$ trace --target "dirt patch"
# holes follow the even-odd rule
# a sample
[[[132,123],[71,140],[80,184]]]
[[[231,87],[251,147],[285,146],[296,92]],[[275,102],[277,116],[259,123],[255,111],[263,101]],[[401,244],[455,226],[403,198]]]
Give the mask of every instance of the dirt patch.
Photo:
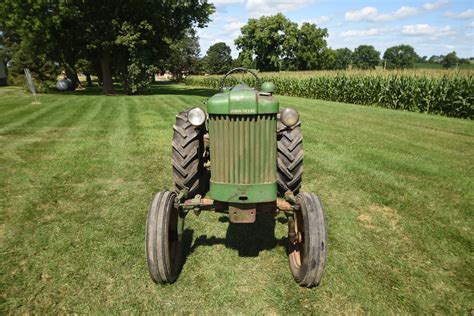
[[[362,214],[358,216],[357,219],[363,226],[364,227],[368,229],[374,229],[375,227],[373,224],[372,219],[369,215],[365,214]]]
[[[377,205],[378,204],[373,204],[369,206],[368,210],[369,212],[377,215],[382,217],[386,220],[387,220],[390,225],[392,229],[394,229],[398,228],[400,217],[397,210],[387,206]]]
[[[386,206],[376,204],[372,204],[360,210],[359,208],[360,214],[357,219],[365,228],[372,229],[378,228],[382,229],[385,227],[378,227],[381,226],[389,226],[393,230],[399,229],[400,216],[397,210],[393,208]]]

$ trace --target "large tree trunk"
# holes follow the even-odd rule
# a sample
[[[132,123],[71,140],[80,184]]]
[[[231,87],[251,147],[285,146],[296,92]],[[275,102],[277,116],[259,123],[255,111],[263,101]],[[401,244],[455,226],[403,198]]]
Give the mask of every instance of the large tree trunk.
[[[106,94],[114,94],[115,92],[113,86],[111,67],[110,58],[110,52],[106,51],[103,51],[101,55],[100,61],[101,65],[101,69],[103,85],[103,92]]]
[[[68,78],[73,82],[73,86],[70,88],[73,90],[80,88],[82,89],[82,87],[79,79],[77,73],[74,68],[72,68],[69,64],[69,67],[66,67],[65,71],[66,73],[67,78]]]
[[[81,84],[76,71],[75,68],[76,60],[77,62],[76,53],[72,50],[66,50],[65,55],[64,55],[66,63],[65,67],[65,71],[67,78],[71,80],[73,84],[73,85],[70,90],[75,90],[78,88],[82,88]]]

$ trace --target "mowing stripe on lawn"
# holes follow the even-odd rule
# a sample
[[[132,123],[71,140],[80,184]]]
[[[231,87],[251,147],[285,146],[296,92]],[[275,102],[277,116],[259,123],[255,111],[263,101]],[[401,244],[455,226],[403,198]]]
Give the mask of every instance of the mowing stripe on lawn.
[[[308,313],[467,313],[474,300],[474,261],[472,227],[474,200],[471,188],[474,175],[474,124],[470,121],[298,98],[279,97],[282,107],[291,105],[300,111],[303,122],[305,157],[304,190],[319,194],[325,207],[329,230],[329,253],[326,272],[321,285],[313,290],[298,288],[289,271],[285,248],[287,228],[283,217],[275,223],[272,217],[259,216],[255,225],[231,225],[223,214],[203,212],[198,218],[191,213],[186,220],[184,239],[188,255],[182,273],[172,286],[155,285],[149,278],[146,268],[144,242],[147,207],[155,192],[172,187],[170,159],[172,128],[177,112],[202,103],[213,91],[173,85],[159,85],[152,88],[156,95],[136,96],[115,96],[59,94],[41,96],[42,105],[3,115],[7,111],[30,102],[21,91],[0,95],[0,128],[5,130],[1,137],[0,212],[2,219],[0,278],[2,286],[1,311],[20,313],[171,313],[251,314],[258,313],[295,314]],[[40,111],[50,109],[44,116]]]

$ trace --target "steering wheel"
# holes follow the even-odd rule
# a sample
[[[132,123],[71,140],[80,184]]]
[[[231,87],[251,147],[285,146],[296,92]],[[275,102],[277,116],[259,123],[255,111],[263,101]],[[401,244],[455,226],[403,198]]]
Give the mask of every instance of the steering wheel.
[[[240,71],[248,73],[250,73],[255,77],[256,81],[256,89],[260,84],[260,79],[256,74],[256,73],[246,68],[240,67],[232,69],[226,73],[220,83],[220,87],[219,88],[222,92],[224,87],[225,81],[227,77],[235,72]],[[240,82],[238,83],[244,84],[240,79],[236,79]]]

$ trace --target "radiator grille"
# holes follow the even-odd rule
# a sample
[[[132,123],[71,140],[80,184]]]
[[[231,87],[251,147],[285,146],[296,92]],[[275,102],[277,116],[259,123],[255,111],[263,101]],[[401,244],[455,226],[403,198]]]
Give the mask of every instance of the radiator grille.
[[[211,164],[211,177],[213,182],[236,184],[247,184],[270,183],[276,181],[276,114],[263,114],[261,115],[210,115],[209,124]]]

